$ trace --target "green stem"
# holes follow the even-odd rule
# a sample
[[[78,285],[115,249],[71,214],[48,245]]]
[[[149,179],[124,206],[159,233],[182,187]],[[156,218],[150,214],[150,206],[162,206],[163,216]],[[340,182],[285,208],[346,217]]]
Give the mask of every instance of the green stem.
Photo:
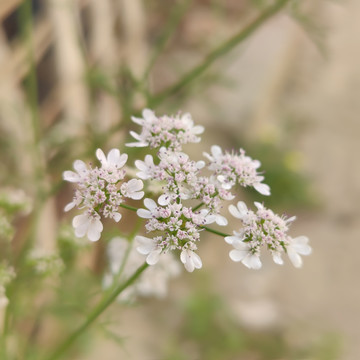
[[[202,202],[200,203],[193,208],[192,209],[193,212],[197,210],[203,206],[205,204]]]
[[[220,236],[224,237],[231,236],[231,235],[215,230],[205,226],[202,226],[200,227],[207,231]]]
[[[47,360],[54,360],[60,358],[68,349],[85,331],[106,309],[115,301],[119,294],[129,286],[133,284],[134,282],[142,273],[149,265],[146,263],[139,267],[129,279],[124,283],[119,285],[109,296],[105,296],[101,302],[95,307],[88,317],[84,323],[59,345],[51,355],[45,358]]]
[[[155,46],[155,50],[147,66],[143,76],[143,81],[144,83],[147,79],[157,59],[160,55],[164,49],[168,41],[173,34],[176,30],[178,25],[192,1],[193,0],[185,0],[184,2],[180,1],[175,7],[171,13],[159,40]]]
[[[135,212],[139,209],[137,208],[129,205],[121,204],[120,204],[120,207],[124,208],[128,210],[130,210]]]
[[[202,62],[186,73],[178,82],[156,95],[151,100],[151,106],[154,107],[170,96],[176,93],[187,85],[200,75],[219,58],[230,51],[237,45],[243,41],[263,24],[267,20],[283,8],[290,0],[278,0],[275,4],[269,7],[243,29],[216,48],[211,52],[208,55]]]

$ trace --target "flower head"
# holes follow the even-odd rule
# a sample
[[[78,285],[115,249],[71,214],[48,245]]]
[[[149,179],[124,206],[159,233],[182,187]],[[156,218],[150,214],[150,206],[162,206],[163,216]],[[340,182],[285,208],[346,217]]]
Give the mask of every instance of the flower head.
[[[261,204],[256,202],[257,211],[248,210],[244,202],[238,202],[237,206],[230,205],[229,210],[232,215],[241,220],[243,226],[238,232],[234,231],[234,235],[225,238],[226,242],[232,245],[235,249],[230,252],[230,258],[234,261],[240,261],[248,267],[257,269],[261,267],[260,254],[260,250],[263,245],[271,252],[274,262],[278,264],[283,264],[282,253],[287,253],[294,266],[299,267],[302,263],[300,255],[307,255],[311,253],[311,247],[307,244],[308,238],[304,237],[292,238],[287,233],[289,229],[289,225],[296,217],[288,218],[274,214],[271,209],[267,209]]]
[[[180,151],[183,144],[190,143],[196,143],[200,141],[199,135],[205,131],[203,127],[199,125],[195,126],[190,114],[187,113],[174,116],[169,116],[165,115],[158,117],[150,109],[144,109],[142,113],[143,118],[132,117],[132,120],[137,124],[143,126],[140,134],[131,131],[130,133],[137,142],[129,143],[125,145],[132,147],[144,147],[149,146],[152,148],[158,148],[164,146],[173,150]]]
[[[193,212],[191,208],[183,206],[183,204],[174,202],[170,203],[161,203],[159,199],[159,206],[154,200],[146,198],[143,203],[147,209],[139,209],[137,213],[139,217],[147,219],[146,226],[147,233],[156,232],[156,236],[151,238],[137,235],[136,239],[139,244],[137,249],[140,253],[147,256],[146,261],[150,266],[158,262],[161,254],[174,250],[182,250],[181,260],[188,271],[192,271],[196,268],[200,268],[201,261],[199,257],[193,252],[197,249],[196,242],[199,241],[201,228],[198,226],[206,224],[206,216],[198,212]]]
[[[142,198],[144,194],[142,181],[137,179],[132,179],[128,181],[123,181],[125,177],[126,173],[123,168],[128,158],[127,154],[120,154],[119,149],[112,149],[106,157],[101,149],[97,149],[96,155],[101,163],[101,167],[90,168],[82,161],[77,159],[74,163],[74,168],[77,172],[69,171],[65,171],[63,175],[64,180],[76,183],[77,185],[73,201],[66,205],[64,210],[68,211],[75,207],[84,210],[83,214],[75,216],[73,220],[73,225],[76,237],[82,237],[86,235],[92,241],[96,241],[100,238],[103,226],[100,218],[112,218],[115,222],[119,222],[122,216],[119,210],[120,205],[124,202],[124,198],[129,198],[137,200]]]
[[[222,150],[219,146],[215,145],[211,147],[211,155],[205,152],[204,154],[210,161],[208,168],[214,171],[217,176],[218,181],[221,182],[223,188],[229,190],[237,183],[244,187],[250,186],[254,187],[257,191],[263,195],[270,195],[270,189],[268,185],[262,183],[264,177],[257,172],[257,170],[261,164],[258,160],[254,160],[248,156],[245,155],[245,151],[241,148],[238,154],[234,153],[222,152]]]

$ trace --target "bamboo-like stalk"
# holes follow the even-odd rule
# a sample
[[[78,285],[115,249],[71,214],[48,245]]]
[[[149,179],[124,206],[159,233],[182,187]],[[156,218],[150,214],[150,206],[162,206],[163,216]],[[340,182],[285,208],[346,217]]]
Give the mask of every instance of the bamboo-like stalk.
[[[91,22],[92,26],[90,30],[90,48],[91,56],[96,65],[105,76],[107,81],[111,87],[115,87],[115,77],[120,65],[119,46],[115,32],[116,28],[117,14],[114,7],[114,2],[110,0],[91,0],[89,6],[91,17]],[[107,93],[101,92],[95,106],[95,127],[101,131],[106,131],[117,123],[120,117],[120,111],[118,103],[114,97]]]
[[[147,65],[148,53],[149,53],[146,38],[146,27],[147,21],[143,1],[141,0],[134,0],[130,1],[126,0],[119,0],[119,12],[123,26],[124,34],[124,63],[126,68],[130,70],[132,76],[138,81],[140,81],[145,71]],[[146,101],[144,97],[139,91],[133,94],[133,106],[136,108],[141,108],[145,106]]]
[[[11,150],[17,160],[16,165],[16,170],[20,177],[26,179],[33,179],[32,154],[27,149],[33,144],[30,115],[27,108],[24,97],[20,88],[18,78],[14,70],[9,67],[8,71],[1,73],[0,90],[0,119],[3,119],[1,126],[2,130],[6,133],[9,138],[13,139],[13,145]],[[11,55],[11,50],[6,41],[4,34],[0,28],[0,69],[7,65]],[[30,190],[31,185],[30,182],[24,184],[24,190]]]
[[[72,137],[82,135],[88,118],[89,101],[87,89],[85,83],[85,74],[86,68],[84,58],[81,51],[79,30],[78,26],[77,9],[78,3],[71,0],[50,0],[48,3],[48,10],[53,27],[54,35],[54,43],[56,55],[56,61],[61,99],[61,103],[64,115],[63,124],[63,129],[67,135]]]

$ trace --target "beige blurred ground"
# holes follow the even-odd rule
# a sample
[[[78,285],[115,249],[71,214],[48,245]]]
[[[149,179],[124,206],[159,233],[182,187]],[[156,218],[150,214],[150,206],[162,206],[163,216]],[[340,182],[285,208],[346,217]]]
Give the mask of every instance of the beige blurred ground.
[[[276,119],[282,114],[283,98],[287,107],[308,119],[306,130],[293,146],[303,154],[305,171],[310,175],[314,186],[323,203],[323,209],[300,213],[292,229],[293,235],[307,234],[310,238],[313,248],[313,255],[305,259],[303,270],[295,270],[288,264],[281,268],[267,261],[262,270],[257,272],[249,271],[240,265],[227,261],[227,248],[214,237],[201,249],[205,267],[210,267],[214,277],[214,287],[224,294],[229,304],[244,322],[254,327],[265,327],[280,323],[288,327],[290,337],[292,328],[305,330],[298,342],[315,340],[325,332],[329,331],[338,334],[343,344],[343,354],[340,360],[358,360],[360,356],[360,295],[358,273],[360,246],[359,206],[360,196],[360,94],[360,1],[350,0],[345,2],[326,2],[318,10],[319,19],[327,24],[327,38],[328,55],[324,57],[294,21],[284,16],[280,16],[268,23],[242,48],[232,55],[234,60],[224,71],[242,85],[228,91],[212,90],[209,96],[224,109],[224,117],[230,126],[236,128],[238,119],[248,114],[249,109],[261,108],[254,116],[257,122],[253,130],[260,136],[276,130]],[[171,331],[171,325],[166,328],[154,327],[155,320],[159,318],[162,324],[167,317],[174,319],[174,315],[157,312],[162,307],[161,302],[141,310],[133,308],[122,317],[119,332],[127,336],[124,355],[129,359],[156,360],[156,353],[161,347],[162,332]],[[173,286],[171,300],[183,292],[184,283],[180,281]],[[119,358],[117,350],[112,356],[112,345],[107,343],[108,360]],[[90,359],[99,359],[104,352],[100,348]],[[200,110],[202,116],[212,118],[211,111]],[[287,81],[289,77],[292,81],[291,94]],[[198,110],[198,106],[193,104],[194,111]],[[184,281],[190,278],[186,275]]]

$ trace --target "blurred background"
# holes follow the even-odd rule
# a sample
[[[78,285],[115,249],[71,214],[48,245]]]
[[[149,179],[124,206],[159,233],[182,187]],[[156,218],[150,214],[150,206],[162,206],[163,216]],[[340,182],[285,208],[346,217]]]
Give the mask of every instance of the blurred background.
[[[75,159],[94,161],[95,148],[124,148],[131,125],[129,116],[139,114],[144,107],[151,107],[158,114],[171,114],[180,110],[191,113],[196,123],[206,126],[200,150],[207,151],[215,143],[229,149],[245,148],[248,155],[261,161],[272,196],[266,199],[248,190],[241,195],[249,201],[262,201],[277,212],[298,216],[290,231],[293,236],[308,235],[314,254],[305,258],[302,270],[292,268],[289,264],[279,267],[266,258],[262,270],[252,271],[228,259],[228,249],[218,237],[210,236],[199,246],[204,268],[192,274],[185,273],[171,282],[166,299],[138,299],[134,304],[114,304],[64,358],[71,359],[208,360],[222,359],[251,360],[284,359],[358,360],[360,356],[360,295],[357,266],[359,262],[360,141],[360,41],[360,1],[292,0],[173,0],[0,0],[0,148],[1,214],[11,229],[0,233],[0,259],[14,266],[17,276],[6,290],[9,301],[5,324],[8,335],[7,354],[1,353],[3,359],[35,359],[80,322],[99,292],[106,263],[105,244],[117,231],[110,228],[103,242],[88,244],[72,238],[71,219],[61,211],[70,200],[72,188],[63,185],[61,172],[70,168]],[[47,261],[40,277],[38,256],[27,262],[23,259],[30,250],[57,257]],[[30,204],[26,210],[14,207],[14,194]],[[189,146],[195,157],[199,157],[199,149]],[[130,157],[144,157],[126,149]],[[61,275],[55,274],[64,265]]]

